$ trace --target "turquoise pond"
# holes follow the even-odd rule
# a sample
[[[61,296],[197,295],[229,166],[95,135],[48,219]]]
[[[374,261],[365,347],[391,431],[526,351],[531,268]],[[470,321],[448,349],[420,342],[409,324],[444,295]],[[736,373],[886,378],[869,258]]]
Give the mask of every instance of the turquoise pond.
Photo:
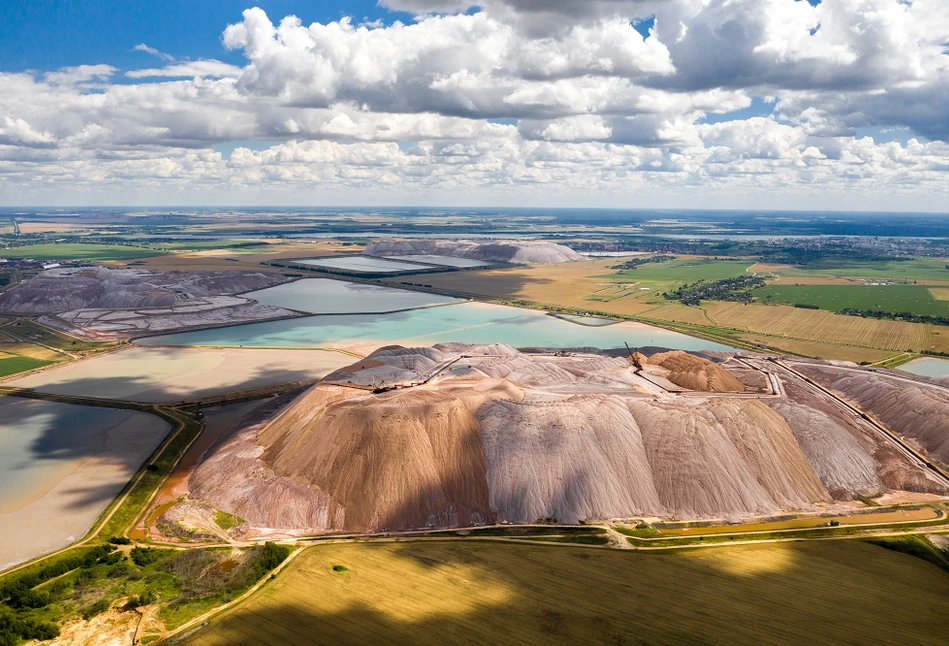
[[[584,347],[617,348],[628,342],[630,347],[657,346],[690,350],[734,350],[728,346],[638,323],[623,323],[602,327],[580,325],[536,311],[481,303],[464,303],[382,315],[325,315],[250,324],[143,338],[135,341],[142,344],[215,346],[286,347],[322,347],[372,343],[376,344],[429,345],[441,342],[504,343],[519,347]]]
[[[899,367],[899,369],[914,374],[922,376],[933,377],[949,376],[949,360],[930,358],[925,358],[912,361]]]

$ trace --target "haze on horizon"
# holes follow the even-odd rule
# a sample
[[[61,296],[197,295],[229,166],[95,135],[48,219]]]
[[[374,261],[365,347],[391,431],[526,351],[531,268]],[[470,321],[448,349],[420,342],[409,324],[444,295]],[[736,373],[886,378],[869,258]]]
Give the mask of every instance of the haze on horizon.
[[[91,6],[66,0],[17,3],[6,1],[9,17],[0,23],[0,199],[6,205],[394,205],[794,209],[944,211],[949,189],[949,5],[941,0],[598,0],[580,3],[555,0],[407,0],[222,2],[206,7],[174,0],[156,5]]]

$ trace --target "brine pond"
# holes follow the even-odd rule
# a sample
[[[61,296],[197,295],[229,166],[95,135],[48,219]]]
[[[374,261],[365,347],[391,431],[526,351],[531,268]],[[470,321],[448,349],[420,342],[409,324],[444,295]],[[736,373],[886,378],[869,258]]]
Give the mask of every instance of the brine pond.
[[[383,259],[367,256],[346,256],[342,257],[333,257],[302,259],[297,259],[290,261],[296,264],[355,272],[378,273],[394,273],[411,271],[430,270],[432,266]]]
[[[412,255],[400,255],[386,256],[386,258],[401,261],[418,262],[442,266],[458,268],[484,268],[496,265],[494,262],[481,260],[449,256],[428,254],[416,254]]]
[[[463,300],[447,296],[325,278],[301,279],[243,295],[265,304],[316,314],[344,314],[377,313],[464,302]]]
[[[381,315],[323,315],[187,332],[137,339],[138,344],[170,345],[269,347],[337,347],[365,353],[385,344],[398,344],[408,346],[430,345],[442,342],[461,342],[481,344],[504,343],[517,347],[581,347],[618,348],[628,343],[630,347],[657,346],[690,350],[734,350],[728,346],[634,322],[624,322],[602,327],[583,326],[536,311],[481,303],[464,303]]]
[[[933,358],[922,358],[907,363],[899,367],[899,369],[917,375],[931,377],[936,377],[949,376],[949,360]]]
[[[0,396],[0,528],[0,569],[61,548],[82,537],[170,430],[162,418],[140,412]]]

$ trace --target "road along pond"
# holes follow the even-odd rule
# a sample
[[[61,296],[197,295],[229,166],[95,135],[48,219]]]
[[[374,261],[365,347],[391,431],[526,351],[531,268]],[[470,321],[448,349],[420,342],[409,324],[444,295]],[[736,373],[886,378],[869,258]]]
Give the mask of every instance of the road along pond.
[[[0,396],[0,528],[0,569],[66,546],[82,537],[169,431],[169,425],[158,417],[139,412]]]

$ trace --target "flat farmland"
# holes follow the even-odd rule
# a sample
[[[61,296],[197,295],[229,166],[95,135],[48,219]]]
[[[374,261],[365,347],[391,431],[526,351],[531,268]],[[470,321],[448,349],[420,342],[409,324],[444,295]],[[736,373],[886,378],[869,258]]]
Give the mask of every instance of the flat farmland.
[[[527,301],[544,305],[557,305],[581,309],[591,309],[629,315],[636,314],[655,306],[646,300],[653,293],[640,291],[632,279],[625,289],[614,289],[610,268],[618,263],[616,257],[603,260],[562,264],[431,274],[418,278],[393,278],[385,282],[399,288],[401,281],[426,283],[435,288],[468,295]],[[610,292],[597,299],[596,294],[605,291]]]
[[[933,565],[913,557],[855,541],[788,543],[649,554],[585,548],[445,541],[392,544],[343,544],[312,547],[293,561],[281,575],[248,600],[182,641],[193,646],[330,644],[654,644],[797,644],[818,642],[840,644],[945,644],[949,638],[943,610],[949,600],[949,577]]]
[[[816,282],[822,280],[832,284],[850,279],[883,280],[892,280],[908,282],[919,281],[930,283],[949,283],[949,271],[946,267],[949,263],[946,259],[916,258],[906,261],[883,261],[822,260],[802,265],[756,265],[755,271],[776,273],[780,278],[779,283],[787,284],[800,279]]]
[[[0,378],[33,369],[42,367],[50,364],[50,361],[45,361],[29,357],[4,353],[0,351]]]
[[[929,291],[933,298],[939,301],[949,301],[949,288],[930,288]]]
[[[846,308],[897,313],[907,312],[917,315],[940,317],[949,317],[949,301],[936,299],[930,288],[922,285],[768,285],[754,290],[753,294],[760,302],[775,303],[812,305],[824,310],[839,311]]]
[[[705,326],[713,325],[713,321],[708,317],[704,307],[700,306],[689,306],[673,301],[666,301],[669,305],[661,305],[655,309],[647,310],[642,316],[668,322],[687,323],[694,325]]]
[[[808,310],[788,306],[711,302],[704,305],[709,316],[718,327],[735,328],[771,335],[791,337],[796,339],[883,349],[902,350],[940,349],[945,342],[933,337],[930,333],[931,326],[913,323],[840,315],[821,310]]]
[[[78,243],[65,243],[61,244],[41,244],[13,247],[3,250],[3,255],[8,258],[29,258],[41,260],[86,260],[95,261],[125,260],[157,256],[163,254],[161,251],[132,246]]]
[[[629,270],[621,270],[616,273],[617,279],[669,284],[674,283],[693,283],[700,280],[721,280],[745,275],[747,271],[754,263],[750,261],[679,257],[675,260],[670,261],[644,264]]]

